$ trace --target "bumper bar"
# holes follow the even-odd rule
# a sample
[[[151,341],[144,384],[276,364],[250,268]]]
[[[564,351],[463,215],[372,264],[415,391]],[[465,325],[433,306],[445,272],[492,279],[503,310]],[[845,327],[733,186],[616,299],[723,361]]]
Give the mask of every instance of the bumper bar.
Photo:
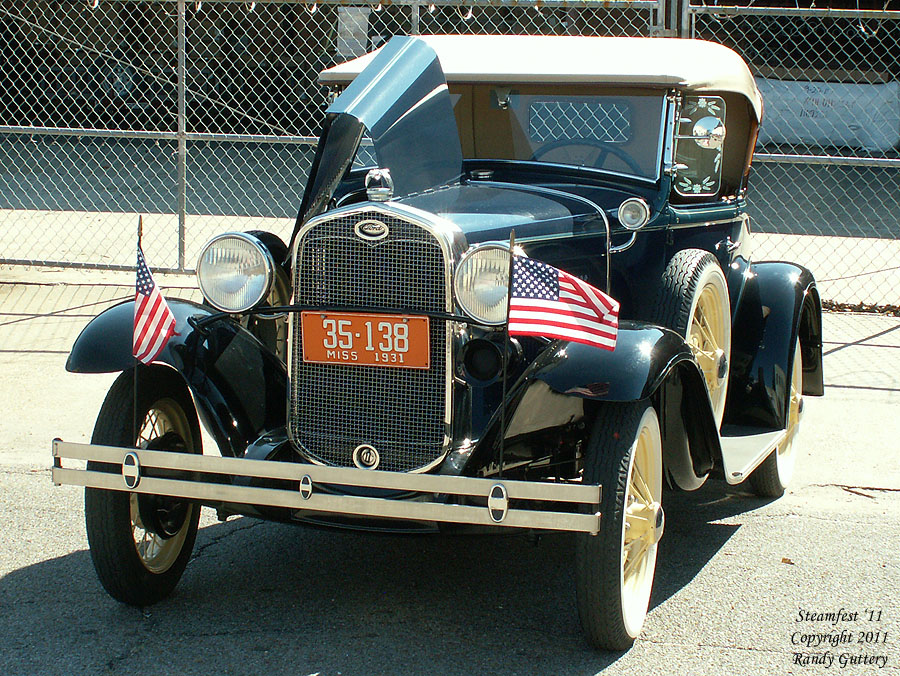
[[[69,443],[56,439],[52,446],[53,459],[52,478],[54,483],[184,498],[203,502],[243,504],[295,509],[302,513],[336,514],[453,523],[580,532],[596,534],[600,526],[600,486],[569,483],[551,483],[394,472],[187,454],[164,451]],[[335,494],[334,486],[370,488],[414,492],[420,494],[414,499],[393,499]],[[120,473],[63,468],[62,459],[94,461],[120,466]],[[241,485],[251,478],[298,481],[296,490]],[[184,476],[175,479],[152,477],[153,470],[184,472]],[[455,504],[462,497],[486,500],[487,507]],[[551,511],[555,503],[565,503],[571,511]],[[223,483],[220,478],[202,475],[223,475],[230,478]]]

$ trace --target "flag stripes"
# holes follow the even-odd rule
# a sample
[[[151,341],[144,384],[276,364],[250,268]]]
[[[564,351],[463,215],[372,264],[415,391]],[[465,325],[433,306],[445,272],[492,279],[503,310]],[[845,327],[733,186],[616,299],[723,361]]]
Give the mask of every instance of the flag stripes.
[[[137,254],[137,266],[135,296],[133,342],[133,355],[143,363],[148,364],[153,362],[159,355],[172,335],[176,335],[175,328],[176,323],[175,318],[158,288],[146,263],[139,244]]]
[[[514,256],[509,311],[509,333],[517,335],[535,335],[583,343],[609,350],[615,350],[618,326],[619,303],[598,289],[575,277],[539,261],[520,256]]]

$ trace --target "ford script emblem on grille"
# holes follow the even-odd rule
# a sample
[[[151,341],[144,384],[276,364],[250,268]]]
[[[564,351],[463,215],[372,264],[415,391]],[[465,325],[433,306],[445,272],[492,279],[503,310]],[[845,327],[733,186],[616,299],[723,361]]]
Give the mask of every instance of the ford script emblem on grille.
[[[365,240],[374,241],[385,238],[389,232],[387,225],[379,220],[370,219],[360,221],[356,224],[354,229],[357,236]]]
[[[380,456],[377,450],[372,446],[368,444],[361,444],[353,451],[353,460],[355,465],[360,468],[372,470],[376,469],[380,461]]]

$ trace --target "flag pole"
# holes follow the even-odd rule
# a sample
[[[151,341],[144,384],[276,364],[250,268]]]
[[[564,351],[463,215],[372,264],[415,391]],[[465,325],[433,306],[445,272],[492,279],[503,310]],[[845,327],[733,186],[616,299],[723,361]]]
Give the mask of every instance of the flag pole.
[[[504,326],[504,353],[502,357],[502,391],[501,404],[500,435],[498,456],[498,478],[502,478],[503,472],[504,448],[506,428],[507,388],[507,376],[510,348],[509,322],[511,298],[513,283],[514,257],[515,233],[513,228],[510,234],[507,296],[506,319]]]
[[[133,353],[134,365],[133,388],[133,426],[133,432],[132,437],[136,445],[138,432],[137,426],[138,406],[138,384],[137,386],[139,367],[139,359],[134,354],[134,345],[131,353]],[[138,262],[137,258],[140,254],[142,250],[142,215],[139,215],[137,235],[136,268],[135,291],[137,288],[137,266]],[[134,340],[134,326],[132,332],[132,344]],[[135,311],[137,307],[136,298],[135,300]]]

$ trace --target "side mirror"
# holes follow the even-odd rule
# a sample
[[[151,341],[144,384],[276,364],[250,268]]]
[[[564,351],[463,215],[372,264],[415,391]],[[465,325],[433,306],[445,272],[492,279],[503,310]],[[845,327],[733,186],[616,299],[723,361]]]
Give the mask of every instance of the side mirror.
[[[694,125],[692,131],[692,136],[696,144],[700,147],[705,149],[718,150],[724,145],[726,134],[726,129],[723,121],[717,117],[711,116],[707,116],[698,120]]]

